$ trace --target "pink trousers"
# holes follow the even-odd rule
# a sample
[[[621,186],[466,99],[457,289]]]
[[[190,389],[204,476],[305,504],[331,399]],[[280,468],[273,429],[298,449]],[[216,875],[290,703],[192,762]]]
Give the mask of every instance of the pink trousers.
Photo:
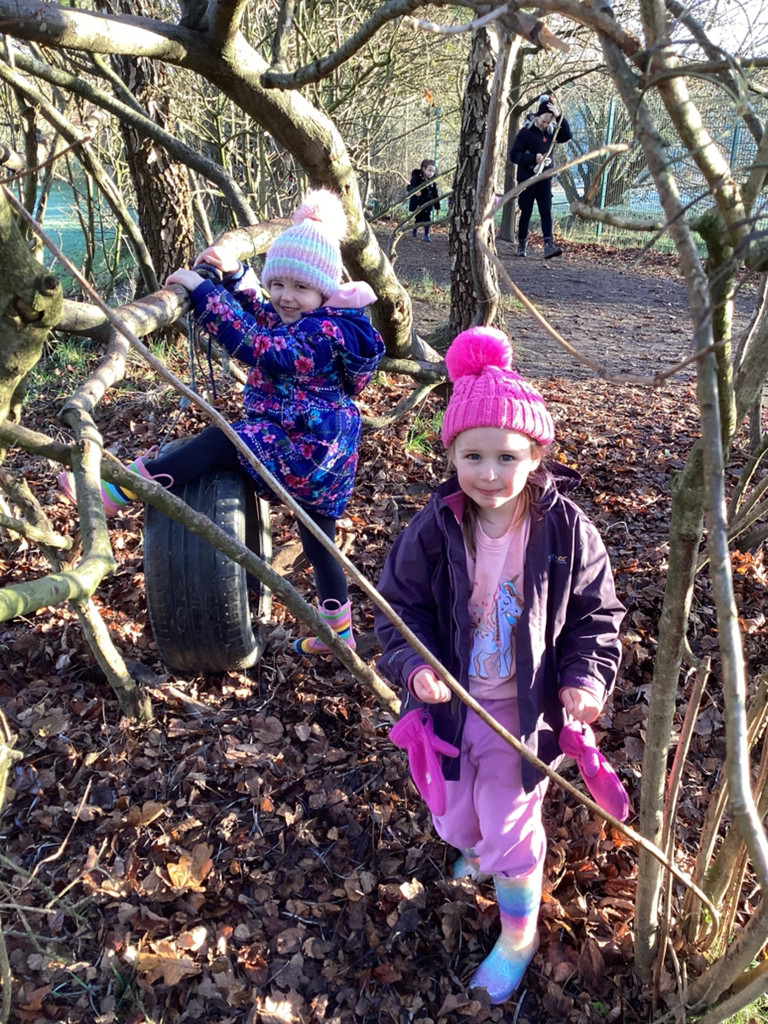
[[[544,862],[546,839],[542,818],[542,801],[549,782],[545,777],[530,794],[525,792],[521,780],[521,756],[468,708],[460,756],[460,777],[458,781],[447,781],[447,808],[445,814],[433,817],[436,831],[447,843],[463,851],[474,850],[481,872],[509,877],[528,875]],[[482,706],[514,736],[519,736],[519,719],[516,699],[481,701]]]

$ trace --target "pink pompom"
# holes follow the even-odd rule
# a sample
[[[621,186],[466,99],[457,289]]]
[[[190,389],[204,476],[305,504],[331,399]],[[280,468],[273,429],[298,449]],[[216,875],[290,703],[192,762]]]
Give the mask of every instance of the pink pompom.
[[[308,219],[323,224],[329,235],[340,241],[345,235],[347,231],[347,218],[340,197],[329,189],[317,189],[307,193],[303,201],[293,214],[292,219],[297,224]]]
[[[494,366],[507,371],[512,370],[514,350],[511,342],[505,333],[493,327],[474,327],[461,332],[455,339],[446,352],[445,361],[450,378],[454,382],[462,377],[479,374],[485,366]]]

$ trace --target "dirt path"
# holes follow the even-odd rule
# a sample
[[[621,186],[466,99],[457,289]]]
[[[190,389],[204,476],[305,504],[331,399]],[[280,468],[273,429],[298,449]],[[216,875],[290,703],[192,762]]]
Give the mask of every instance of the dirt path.
[[[586,356],[600,363],[609,373],[651,376],[685,358],[692,350],[691,327],[685,288],[674,257],[651,254],[638,264],[636,251],[611,249],[603,246],[564,244],[562,257],[543,261],[541,241],[533,235],[527,259],[516,258],[516,246],[499,240],[496,247],[511,278],[564,338]],[[507,327],[517,349],[518,369],[532,378],[551,376],[578,379],[594,376],[594,371],[580,363],[559,346],[526,310],[519,306],[506,315]],[[407,235],[399,244],[396,270],[404,280],[426,280],[445,288],[450,282],[450,264],[447,232],[433,231],[430,244]],[[416,302],[416,324],[435,322],[448,316],[443,309],[436,311],[430,302]],[[747,324],[749,301],[737,303],[736,330]],[[675,376],[680,380],[690,379],[694,373],[689,367]]]

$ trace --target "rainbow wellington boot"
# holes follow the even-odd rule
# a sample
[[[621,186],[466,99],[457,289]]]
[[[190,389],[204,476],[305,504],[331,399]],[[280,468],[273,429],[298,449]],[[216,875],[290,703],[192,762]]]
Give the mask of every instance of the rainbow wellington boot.
[[[122,489],[115,484],[101,480],[101,495],[106,515],[113,516],[121,509],[133,501],[137,500],[137,496],[130,491]],[[153,476],[145,466],[145,461],[151,459],[156,452],[155,448],[131,462],[126,468],[130,471],[147,479],[160,481],[166,487],[173,487],[174,479],[167,474],[160,474]],[[70,472],[62,472],[57,479],[59,487],[72,504],[77,504],[74,479]]]
[[[481,963],[470,981],[470,988],[481,987],[488,991],[492,1004],[501,1004],[508,1000],[520,984],[527,968],[538,947],[538,913],[541,900],[543,865],[539,865],[530,875],[512,878],[495,875],[494,880],[498,900],[501,925],[501,933],[491,952]]]
[[[351,602],[349,600],[343,605],[336,599],[327,599],[322,604],[318,604],[318,612],[321,617],[340,638],[346,642],[348,646],[354,650],[356,646],[352,630]],[[296,652],[302,654],[325,654],[332,653],[327,645],[317,637],[307,637],[294,642],[293,647]]]

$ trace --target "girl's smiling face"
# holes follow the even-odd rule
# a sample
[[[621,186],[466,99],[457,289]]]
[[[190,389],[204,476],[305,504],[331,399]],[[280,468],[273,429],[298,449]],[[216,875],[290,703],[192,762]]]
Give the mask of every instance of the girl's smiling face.
[[[531,439],[522,433],[495,427],[476,427],[461,432],[452,443],[452,457],[461,489],[477,504],[480,523],[504,531],[512,524],[517,506],[517,499],[522,492],[530,474],[539,466],[541,459],[533,454],[534,448]]]
[[[295,323],[305,314],[320,308],[324,303],[324,297],[319,291],[295,279],[283,276],[272,277],[268,287],[271,302],[283,322],[287,324]]]

